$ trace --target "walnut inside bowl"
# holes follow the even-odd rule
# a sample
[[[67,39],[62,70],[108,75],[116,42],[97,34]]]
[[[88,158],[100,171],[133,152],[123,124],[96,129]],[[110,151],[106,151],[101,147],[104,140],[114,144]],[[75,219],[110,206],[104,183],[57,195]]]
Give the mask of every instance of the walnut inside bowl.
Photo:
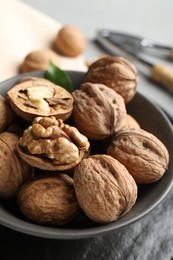
[[[138,220],[150,213],[165,197],[172,187],[173,183],[173,174],[172,176],[173,168],[173,133],[172,126],[163,113],[159,109],[140,93],[138,91],[132,100],[126,105],[128,114],[132,115],[143,129],[154,134],[164,143],[168,150],[170,157],[168,168],[162,178],[158,181],[151,184],[139,185],[138,191],[138,198],[136,202],[127,214],[125,214],[113,222],[105,224],[98,224],[89,219],[83,212],[73,221],[65,226],[50,226],[52,227],[33,223],[25,218],[14,205],[12,206],[4,200],[0,200],[0,224],[23,233],[35,236],[54,239],[78,239],[92,237],[108,232],[118,230],[125,227]],[[1,95],[5,96],[9,89],[18,81],[23,77],[23,75],[19,75],[0,84],[0,91]],[[83,83],[85,74],[80,72],[68,72],[68,74],[71,78],[76,89]],[[42,78],[45,72],[36,72],[24,75],[31,77],[36,76]],[[55,170],[52,174],[59,174]]]
[[[83,135],[74,127],[64,124],[62,120],[58,120],[54,117],[36,117],[30,126],[25,130],[23,135],[20,139],[19,143],[17,147],[19,154],[23,160],[27,162],[31,166],[45,170],[50,170],[54,171],[71,169],[79,163],[85,155],[89,148],[89,143],[87,138]]]
[[[54,116],[61,119],[65,120],[69,118],[72,112],[73,106],[73,98],[71,94],[63,88],[45,79],[34,78],[26,79],[25,77],[23,81],[21,76],[21,80],[11,88],[8,92],[8,97],[10,104],[12,108],[18,115],[26,120],[31,121],[37,116]]]

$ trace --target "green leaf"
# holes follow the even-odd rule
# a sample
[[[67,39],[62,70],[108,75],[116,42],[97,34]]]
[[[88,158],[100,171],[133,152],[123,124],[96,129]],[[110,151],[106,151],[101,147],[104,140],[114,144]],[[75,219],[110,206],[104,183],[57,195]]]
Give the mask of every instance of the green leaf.
[[[50,61],[49,64],[48,70],[46,72],[44,76],[45,78],[58,85],[66,89],[67,91],[72,92],[73,90],[73,85],[71,80],[67,73],[62,70]]]

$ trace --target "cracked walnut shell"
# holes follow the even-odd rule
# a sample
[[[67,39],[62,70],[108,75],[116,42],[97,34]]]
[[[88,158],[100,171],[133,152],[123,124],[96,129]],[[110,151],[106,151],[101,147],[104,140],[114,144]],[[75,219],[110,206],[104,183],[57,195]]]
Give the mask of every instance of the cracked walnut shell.
[[[32,177],[32,174],[31,167],[22,160],[18,155],[16,148],[19,138],[18,136],[12,133],[6,132],[4,132],[0,134],[0,159],[1,163],[0,172],[0,198],[3,199],[9,199],[15,197],[19,188],[22,183],[31,177]]]
[[[107,153],[122,163],[126,167],[129,172],[134,178],[137,183],[143,184],[155,182],[159,180],[164,174],[168,167],[169,159],[169,155],[166,147],[157,137],[150,133],[142,129],[128,129],[119,132],[113,139],[111,143],[108,148]]]
[[[22,159],[32,166],[40,169],[54,171],[71,169],[79,163],[81,159],[85,156],[89,148],[89,143],[87,138],[79,132],[76,128],[63,123],[63,121],[54,117],[36,117],[31,125],[25,130],[23,135],[20,139],[18,147],[18,151]]]
[[[12,108],[18,115],[26,120],[31,121],[37,116],[54,116],[61,119],[65,120],[69,118],[72,112],[73,106],[73,97],[68,91],[61,87],[49,81],[44,79],[35,78],[28,80],[18,83],[9,90],[7,94],[10,104]]]
[[[72,178],[64,174],[60,174],[55,177],[46,177],[30,181],[23,185],[20,189],[18,193],[18,204],[21,211],[25,217],[36,223],[40,224],[49,225],[62,225],[67,223],[75,217],[79,212],[79,205],[77,201],[74,189],[73,182]]]
[[[97,83],[103,84],[112,89],[122,96],[124,99],[125,103],[128,103],[134,96],[136,92],[137,82],[138,80],[136,67],[128,60],[124,58],[120,57],[105,56],[101,58],[92,63],[87,72],[85,76],[85,80],[86,82]]]
[[[121,96],[111,89],[102,84],[95,84],[86,82],[81,85],[80,89],[76,90],[72,93],[74,100],[74,106],[72,115],[76,126],[79,130],[79,131],[92,140],[102,140],[112,135],[118,131],[124,128],[126,124],[126,110],[124,101]]]
[[[132,176],[128,172],[126,168],[119,162],[110,156],[106,155],[94,155],[86,159],[83,159],[75,169],[74,178],[74,185],[76,193],[77,198],[80,206],[84,211],[87,216],[95,222],[105,224],[116,220],[120,217],[128,212],[136,202],[137,194],[137,186]]]

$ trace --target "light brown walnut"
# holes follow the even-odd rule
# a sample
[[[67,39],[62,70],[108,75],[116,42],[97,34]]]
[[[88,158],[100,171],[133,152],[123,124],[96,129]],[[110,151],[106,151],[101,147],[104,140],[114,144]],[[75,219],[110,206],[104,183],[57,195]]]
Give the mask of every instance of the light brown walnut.
[[[49,66],[49,62],[52,61],[55,65],[59,67],[60,65],[60,59],[58,55],[53,51],[49,49],[44,49],[46,50],[36,50],[31,52],[27,54],[23,62],[20,67],[20,71],[21,73],[33,71],[42,70],[47,70]]]
[[[18,193],[18,204],[21,211],[25,216],[25,217],[34,222],[39,224],[50,225],[62,225],[67,223],[73,219],[79,212],[79,205],[77,201],[73,185],[73,180],[68,176],[60,173],[57,177],[46,177],[30,181],[23,185],[20,189]]]
[[[76,126],[79,130],[82,133],[90,139],[95,140],[102,140],[112,135],[118,131],[124,128],[126,124],[126,110],[124,101],[121,96],[111,89],[102,84],[95,84],[87,82],[81,85],[80,89],[76,90],[72,93],[74,100],[74,106],[72,115]]]
[[[139,123],[138,123],[134,117],[129,114],[127,114],[126,125],[125,129],[126,128],[134,128],[137,129],[135,128],[139,129],[140,127]]]
[[[59,30],[54,42],[55,47],[58,52],[66,56],[73,57],[77,56],[82,53],[83,53],[86,46],[86,40],[84,35],[81,30],[73,26],[67,25],[65,26],[64,26]]]
[[[6,99],[5,97],[4,99],[4,97],[0,95],[0,132],[2,132],[6,130],[11,124],[14,118],[14,113]]]
[[[22,159],[32,166],[42,169],[55,171],[58,170],[65,170],[70,169],[77,165],[80,161],[85,155],[89,148],[89,143],[87,138],[83,135],[74,127],[64,124],[62,120],[58,120],[54,117],[36,117],[31,125],[25,130],[23,135],[20,139],[18,147],[18,151]]]
[[[132,176],[128,172],[126,168],[119,162],[110,156],[106,155],[94,155],[86,159],[83,159],[75,169],[74,178],[74,185],[77,198],[80,206],[88,217],[94,221],[102,224],[111,222],[116,220],[120,217],[128,212],[136,202],[137,194],[137,186]]]
[[[154,135],[142,129],[128,129],[119,132],[113,139],[111,143],[108,148],[107,153],[122,163],[126,167],[129,172],[134,178],[137,183],[145,184],[155,182],[159,180],[163,176],[166,171],[168,167],[169,159],[169,155],[167,150],[164,144]]]
[[[6,132],[4,132],[0,134],[0,160],[1,164],[0,171],[0,198],[3,199],[10,199],[15,197],[20,186],[20,185],[28,179],[32,177],[32,171],[31,167],[22,160],[18,155],[16,148],[17,144],[18,144],[19,138],[18,136],[12,133]]]
[[[64,88],[53,83],[48,80],[40,78],[27,78],[29,79],[24,78],[24,79],[14,85],[7,93],[10,104],[12,108],[18,115],[26,120],[31,121],[38,116],[54,116],[61,119],[66,120],[70,117],[72,112],[73,106],[73,98],[71,94],[66,90]]]
[[[100,58],[91,64],[85,76],[85,81],[87,82],[104,84],[115,91],[119,94],[124,98],[125,103],[128,103],[134,96],[136,92],[137,84],[138,80],[137,71],[136,67],[128,60],[121,57],[105,56],[101,58]]]

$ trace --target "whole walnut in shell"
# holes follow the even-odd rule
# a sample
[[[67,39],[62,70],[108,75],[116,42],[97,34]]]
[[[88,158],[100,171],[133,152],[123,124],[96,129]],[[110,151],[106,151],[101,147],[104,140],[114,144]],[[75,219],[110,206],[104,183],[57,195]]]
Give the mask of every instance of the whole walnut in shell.
[[[125,127],[126,123],[126,110],[124,101],[121,96],[111,89],[102,84],[95,84],[86,82],[81,85],[80,89],[76,90],[72,93],[74,99],[74,103],[73,114],[72,114],[75,124],[79,131],[89,138],[93,140],[102,140],[112,135]]]
[[[155,182],[159,180],[164,174],[168,167],[169,159],[169,155],[166,147],[157,137],[150,133],[142,129],[128,129],[119,132],[113,139],[111,143],[108,148],[107,153],[122,163],[126,167],[129,172],[134,178],[137,183],[145,184]]]
[[[14,113],[7,101],[4,97],[0,95],[0,132],[2,132],[8,128],[6,127],[9,127],[12,122],[14,118]]]
[[[136,92],[138,78],[137,76],[137,72],[136,68],[131,62],[124,58],[120,57],[105,56],[101,58],[92,63],[87,72],[85,76],[85,81],[87,82],[96,83],[100,83],[105,85],[112,89],[122,96],[124,99],[125,103],[128,103],[134,96]]]
[[[26,120],[31,121],[37,116],[54,116],[61,119],[66,120],[70,117],[73,107],[73,98],[71,94],[66,90],[62,87],[55,84],[45,79],[40,78],[28,79],[24,78],[24,81],[21,81],[12,87],[7,93],[10,104],[12,108],[18,115]]]
[[[12,133],[6,132],[4,132],[0,134],[0,160],[1,164],[0,171],[0,198],[3,199],[9,199],[15,197],[19,188],[22,183],[31,177],[32,177],[32,172],[31,167],[22,160],[18,155],[16,148],[19,138],[18,136]]]
[[[60,29],[55,39],[54,44],[57,51],[66,56],[73,57],[77,56],[83,52],[86,46],[86,41],[83,33],[77,28],[73,26],[66,25]]]
[[[46,177],[30,181],[23,185],[20,189],[18,193],[18,204],[21,211],[25,216],[27,218],[32,221],[36,223],[48,225],[62,225],[67,223],[77,215],[79,211],[79,205],[77,201],[73,185],[73,180],[68,176],[60,173],[57,177]]]
[[[56,66],[60,66],[60,59],[58,55],[53,51],[48,49],[44,49],[46,50],[39,50],[33,51],[27,54],[23,62],[20,67],[20,72],[24,73],[25,72],[35,71],[40,70],[47,70],[49,66],[49,62],[52,61]]]
[[[129,114],[127,114],[126,127],[124,128],[135,128],[139,129],[140,127],[139,123],[138,123],[134,117]]]
[[[87,138],[83,135],[74,127],[64,124],[62,120],[58,120],[54,117],[36,117],[31,125],[25,130],[23,135],[20,139],[18,146],[18,150],[19,154],[23,160],[27,162],[31,166],[45,170],[49,170],[53,171],[60,170],[65,170],[70,169],[77,165],[87,152],[89,148],[89,143]]]
[[[87,216],[94,221],[98,223],[108,223],[116,220],[120,217],[128,212],[132,207],[135,203],[137,196],[137,186],[132,176],[128,172],[126,168],[119,162],[110,156],[106,155],[94,155],[86,159],[83,159],[75,169],[74,178],[74,185],[77,198],[81,208],[82,208]]]

